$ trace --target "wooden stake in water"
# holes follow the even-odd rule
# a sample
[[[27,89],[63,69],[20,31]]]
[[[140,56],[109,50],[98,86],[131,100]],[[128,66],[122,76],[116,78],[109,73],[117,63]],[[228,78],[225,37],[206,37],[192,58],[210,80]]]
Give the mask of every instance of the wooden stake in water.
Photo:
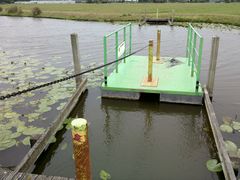
[[[149,41],[149,45],[148,60],[148,82],[152,82],[152,75],[153,61],[153,40],[151,40]]]
[[[74,33],[72,35],[71,33],[71,38],[72,52],[73,56],[74,70],[75,74],[79,74],[81,71],[80,60],[80,56],[78,44],[78,35]],[[78,87],[80,85],[81,81],[81,76],[78,76],[74,79],[76,79],[76,86]]]
[[[212,40],[212,45],[210,61],[209,71],[208,78],[207,87],[209,94],[210,98],[214,97],[213,96],[213,93],[215,77],[216,67],[217,63],[217,59],[219,44],[219,37],[213,37]]]
[[[159,29],[157,32],[157,47],[156,60],[159,61],[160,59],[160,46],[161,36],[161,32]]]
[[[88,129],[87,120],[80,118],[76,119],[75,119],[71,122],[72,128],[72,137],[74,156],[75,160],[76,174],[76,179],[79,180],[91,180],[90,161],[89,147],[88,136]]]

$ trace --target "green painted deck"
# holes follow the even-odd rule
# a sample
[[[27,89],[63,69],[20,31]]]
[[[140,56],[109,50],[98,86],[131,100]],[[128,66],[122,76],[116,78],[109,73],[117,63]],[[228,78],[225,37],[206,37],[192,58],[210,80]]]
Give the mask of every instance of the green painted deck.
[[[161,57],[162,64],[153,63],[153,78],[158,77],[158,85],[155,87],[150,87],[142,86],[143,77],[147,77],[148,65],[148,56],[131,56],[126,59],[126,63],[121,62],[118,67],[119,69],[117,74],[115,70],[110,74],[108,74],[107,85],[106,87],[104,83],[102,85],[102,90],[106,91],[121,92],[127,92],[150,93],[155,93],[162,94],[160,93],[175,95],[197,96],[203,97],[203,92],[201,86],[196,90],[196,77],[195,72],[193,77],[191,77],[191,68],[188,64],[188,59],[184,57],[174,57],[177,61],[171,61],[172,58],[168,57]]]

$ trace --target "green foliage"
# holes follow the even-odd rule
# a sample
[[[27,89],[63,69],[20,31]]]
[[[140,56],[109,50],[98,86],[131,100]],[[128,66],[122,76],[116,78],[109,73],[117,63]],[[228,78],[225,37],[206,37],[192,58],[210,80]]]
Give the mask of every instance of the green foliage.
[[[3,10],[2,6],[1,8],[0,6],[0,12],[4,11]]]
[[[217,163],[219,162],[215,159],[211,159],[207,161],[206,165],[209,171],[214,172],[221,172],[222,171],[222,167],[221,163]]]
[[[34,7],[32,10],[32,15],[35,16],[39,16],[42,12],[40,8],[38,7]]]
[[[16,14],[18,11],[18,7],[14,5],[15,6],[11,6],[7,9],[7,13],[10,14]]]
[[[103,170],[101,170],[100,173],[100,179],[105,180],[111,179],[111,175],[107,172]]]

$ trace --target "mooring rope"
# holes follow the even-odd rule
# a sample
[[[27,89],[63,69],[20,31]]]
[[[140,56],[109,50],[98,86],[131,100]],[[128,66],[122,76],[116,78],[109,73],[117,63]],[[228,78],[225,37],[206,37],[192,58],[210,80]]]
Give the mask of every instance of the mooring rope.
[[[108,66],[117,62],[120,61],[124,60],[124,59],[133,55],[141,51],[147,47],[149,46],[147,45],[133,52],[128,55],[118,59],[118,60],[113,61],[103,65],[101,65],[97,67],[84,71],[80,73],[69,76],[56,80],[46,83],[42,84],[32,87],[22,90],[11,93],[1,96],[0,95],[0,100],[4,100],[11,97],[15,97],[15,96],[19,95],[35,90],[45,87],[62,82],[76,77],[79,76],[83,75],[92,71],[94,71],[102,68],[106,66]]]

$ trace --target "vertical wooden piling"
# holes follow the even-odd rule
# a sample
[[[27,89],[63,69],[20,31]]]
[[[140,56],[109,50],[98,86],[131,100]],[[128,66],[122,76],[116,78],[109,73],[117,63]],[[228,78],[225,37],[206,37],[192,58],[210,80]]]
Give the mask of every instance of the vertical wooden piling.
[[[160,46],[161,36],[161,32],[159,29],[157,32],[157,46],[156,59],[158,62],[160,59]]]
[[[81,72],[80,60],[80,56],[78,44],[78,35],[76,33],[72,33],[74,34],[71,34],[71,38],[72,52],[73,56],[74,70],[75,74],[77,74]],[[81,81],[81,76],[78,76],[75,78],[76,82],[76,86],[78,87],[80,85]]]
[[[76,175],[76,179],[79,180],[91,180],[90,161],[89,147],[88,136],[88,129],[87,120],[80,118],[76,119],[75,119],[71,122],[72,128],[72,138],[74,155],[75,161]]]
[[[152,75],[153,61],[153,40],[151,40],[149,41],[149,45],[148,60],[148,82],[151,82],[152,80]]]
[[[215,76],[216,69],[217,59],[219,44],[219,37],[216,36],[212,38],[212,44],[210,60],[209,71],[208,76],[207,89],[209,93],[210,98],[214,97],[213,96],[213,90],[214,86]]]

